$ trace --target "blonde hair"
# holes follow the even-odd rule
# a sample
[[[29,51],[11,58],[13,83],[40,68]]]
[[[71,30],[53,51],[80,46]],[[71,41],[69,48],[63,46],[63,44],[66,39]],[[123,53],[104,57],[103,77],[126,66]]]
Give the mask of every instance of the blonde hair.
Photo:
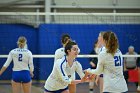
[[[18,45],[18,47],[23,48],[24,48],[25,44],[26,44],[27,40],[24,36],[20,36],[18,39],[17,43]]]
[[[102,38],[105,33],[105,31],[101,31],[99,34],[100,34],[101,37],[102,35]]]

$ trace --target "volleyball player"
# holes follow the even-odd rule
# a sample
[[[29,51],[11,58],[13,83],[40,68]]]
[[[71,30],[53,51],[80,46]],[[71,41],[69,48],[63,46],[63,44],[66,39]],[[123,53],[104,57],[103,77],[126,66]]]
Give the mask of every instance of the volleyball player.
[[[98,62],[97,67],[94,71],[94,69],[87,69],[86,72],[88,73],[95,74],[99,75],[99,74],[103,73],[104,77],[102,78],[104,79],[103,82],[103,92],[106,93],[122,93],[122,92],[126,93],[128,91],[126,82],[123,75],[123,63],[122,54],[120,50],[118,49],[119,47],[117,36],[116,37],[115,33],[111,32],[105,32],[103,36],[104,46],[105,44],[105,49],[99,53],[98,58]]]
[[[63,34],[61,38],[61,42],[63,47],[56,50],[55,53],[55,57],[54,62],[56,62],[56,60],[61,58],[65,55],[64,48],[66,45],[71,39],[69,35],[67,34]]]
[[[12,50],[11,50],[5,63],[0,71],[0,75],[5,71],[12,61],[13,61],[14,66],[13,64],[12,82],[11,80],[12,84],[12,87],[13,93],[20,93],[21,91],[21,85],[24,92],[25,93],[31,93],[31,77],[33,77],[34,66],[33,65],[33,59],[32,54],[28,49],[24,48],[26,44],[27,41],[25,37],[21,36],[22,37],[19,37],[17,42],[18,48],[16,48]]]
[[[103,36],[105,32],[106,31],[103,31],[99,33],[98,40],[95,50],[97,54],[98,54],[105,49],[103,41]],[[102,93],[103,89],[103,73],[97,76],[95,82],[97,86],[98,84],[99,81],[99,85],[100,93]]]
[[[105,32],[105,30],[103,33],[103,31],[99,33],[97,45],[95,50],[97,54],[98,54],[105,49],[103,41],[103,36]]]
[[[60,59],[65,55],[66,55],[64,51],[65,49],[64,48],[69,41],[71,41],[71,37],[67,34],[63,34],[61,38],[61,42],[63,46],[64,47],[60,48],[55,51],[55,55],[54,62],[56,62],[56,60]],[[70,93],[76,93],[76,84],[69,84],[68,88],[69,88]],[[74,80],[75,78],[75,73],[74,73],[71,78]],[[79,54],[80,50],[78,47],[78,52]]]
[[[91,64],[90,68],[92,69],[96,69],[97,64],[98,60],[97,58],[90,58],[90,66]],[[89,93],[93,93],[95,85],[96,82],[92,81],[90,82],[89,83]],[[90,54],[96,54],[95,49],[96,49],[98,40],[96,41],[95,42],[93,46],[93,49]],[[97,78],[97,77],[96,76],[96,78]],[[95,79],[95,81],[96,81],[96,80]]]
[[[83,73],[81,64],[75,59],[77,57],[78,53],[78,46],[75,42],[71,41],[70,42],[69,41],[65,47],[65,51],[64,49],[66,55],[67,56],[65,56],[60,59],[56,60],[56,63],[55,61],[54,66],[52,72],[46,81],[45,85],[45,89],[44,93],[70,93],[68,89],[68,85],[71,84],[76,84],[86,81],[87,77],[88,76]],[[75,71],[77,72],[81,79],[82,80],[76,80],[71,78],[73,77]]]
[[[137,89],[138,93],[140,93],[140,57],[138,57],[137,62],[138,74],[138,85]],[[139,53],[140,55],[140,52]]]

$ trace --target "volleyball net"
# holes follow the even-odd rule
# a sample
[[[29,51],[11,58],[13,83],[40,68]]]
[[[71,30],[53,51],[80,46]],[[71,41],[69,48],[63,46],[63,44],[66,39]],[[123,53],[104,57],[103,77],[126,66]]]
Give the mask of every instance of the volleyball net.
[[[54,58],[54,55],[33,55],[33,58]],[[86,54],[84,55],[78,55],[78,58],[94,58],[95,56],[95,58],[99,56],[97,55],[92,55]],[[140,55],[123,55],[124,59],[126,57],[140,57]],[[0,58],[7,58],[9,56],[7,55],[0,55]]]

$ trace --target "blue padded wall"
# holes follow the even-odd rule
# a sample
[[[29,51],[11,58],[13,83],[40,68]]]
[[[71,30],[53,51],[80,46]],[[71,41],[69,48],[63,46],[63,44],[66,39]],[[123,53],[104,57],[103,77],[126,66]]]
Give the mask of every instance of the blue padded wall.
[[[27,37],[29,50],[31,50],[34,55],[37,54],[43,54],[41,55],[48,54],[54,54],[55,50],[61,47],[62,47],[60,40],[63,33],[69,33],[73,40],[77,42],[81,50],[80,54],[88,54],[91,52],[93,43],[97,40],[98,35],[100,31],[112,30],[113,31],[117,34],[119,40],[120,46],[120,48],[123,53],[123,54],[127,52],[127,49],[129,45],[133,45],[135,48],[136,52],[140,51],[139,45],[140,46],[139,40],[140,42],[140,33],[139,35],[140,29],[140,25],[135,24],[108,24],[110,25],[102,24],[54,24],[41,24],[38,29],[25,25],[9,24],[0,24],[0,54],[8,54],[10,50],[17,47],[16,43],[19,36],[23,35]],[[54,59],[52,58],[44,58],[36,59],[35,57],[34,61],[35,69],[35,75],[34,79],[39,79],[44,80],[48,77],[51,72],[53,67],[53,63]],[[2,76],[0,76],[0,79],[4,80],[5,79],[11,79],[11,75],[12,63],[10,66]],[[89,59],[87,58],[78,58],[79,61],[82,65],[84,69],[88,68],[89,66]],[[2,66],[6,60],[5,58],[0,58],[0,67],[2,67]]]
[[[95,41],[97,38],[100,31],[112,30],[113,31],[117,34],[119,40],[121,52],[126,53],[129,45],[133,45],[134,46],[136,51],[139,51],[140,49],[139,48],[140,44],[138,42],[140,39],[140,33],[139,35],[140,29],[140,25],[136,25],[130,24],[129,25],[123,24],[111,25],[101,24],[96,24],[98,25],[92,24],[86,24],[88,25],[82,24],[41,24],[39,28],[39,50],[39,54],[54,54],[55,50],[58,48],[62,47],[61,44],[60,39],[62,34],[65,33],[69,33],[73,40],[74,40],[77,42],[81,50],[81,53],[79,54],[89,54],[92,49],[92,46]],[[53,59],[39,59],[41,69],[40,78],[41,79],[45,79],[51,72],[53,65]],[[88,68],[89,66],[89,59],[87,58],[79,58],[78,60],[80,61],[84,69]],[[45,72],[45,76],[44,74]]]

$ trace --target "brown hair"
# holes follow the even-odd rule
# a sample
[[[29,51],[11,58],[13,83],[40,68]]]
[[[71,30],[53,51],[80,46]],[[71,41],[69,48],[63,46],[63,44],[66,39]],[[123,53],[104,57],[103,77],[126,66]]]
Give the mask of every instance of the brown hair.
[[[70,39],[70,36],[67,34],[63,34],[61,38],[61,40],[62,44],[66,44]]]
[[[66,50],[72,50],[70,49],[74,46],[72,45],[77,45],[77,43],[73,41],[69,41],[66,45],[65,47],[65,51],[66,55],[68,55],[68,51]]]
[[[20,36],[18,39],[17,43],[20,48],[23,48],[25,45],[27,41],[27,40],[24,36]]]
[[[103,36],[103,38],[105,42],[107,50],[107,53],[111,53],[113,56],[119,47],[118,39],[115,33],[110,31],[107,32],[105,32]]]

